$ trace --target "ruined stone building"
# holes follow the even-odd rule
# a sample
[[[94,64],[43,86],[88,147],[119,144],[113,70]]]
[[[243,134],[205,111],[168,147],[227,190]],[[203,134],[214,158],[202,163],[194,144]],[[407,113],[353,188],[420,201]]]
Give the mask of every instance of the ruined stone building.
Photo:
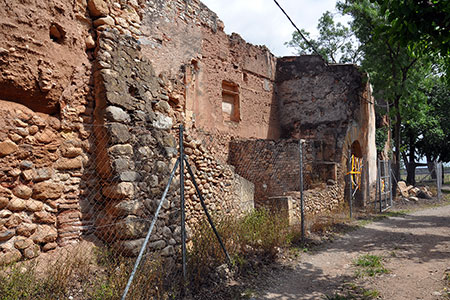
[[[255,206],[288,202],[295,213],[298,202],[298,139],[304,139],[305,165],[306,209],[310,214],[331,210],[343,203],[348,150],[365,161],[360,199],[362,206],[368,198],[370,185],[375,181],[376,167],[374,108],[367,76],[354,65],[327,65],[317,56],[308,56],[276,58],[266,47],[250,45],[237,34],[228,35],[223,32],[224,25],[217,16],[198,0],[100,0],[50,1],[29,0],[25,1],[0,1],[0,263],[35,257],[41,253],[76,242],[84,235],[93,234],[126,254],[137,254],[177,156],[177,128],[181,123],[186,127],[185,146],[209,209],[214,212],[237,215]],[[175,181],[149,246],[167,256],[174,255],[180,242],[179,211],[179,193]],[[188,225],[194,227],[202,213],[191,182],[186,180]]]

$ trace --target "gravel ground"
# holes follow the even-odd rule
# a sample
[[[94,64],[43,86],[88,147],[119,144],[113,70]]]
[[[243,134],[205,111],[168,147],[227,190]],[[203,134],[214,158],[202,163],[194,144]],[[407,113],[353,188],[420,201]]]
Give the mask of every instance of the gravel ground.
[[[255,299],[327,299],[326,297],[342,291],[344,286],[348,285],[361,287],[367,290],[376,290],[379,294],[378,299],[394,300],[409,299],[421,299],[425,300],[438,299],[450,299],[445,289],[449,285],[444,279],[444,274],[450,271],[450,205],[424,209],[418,211],[384,219],[371,223],[332,242],[326,243],[310,252],[301,254],[299,258],[292,261],[285,261],[282,268],[275,270],[272,274],[261,277],[260,288]],[[391,272],[379,276],[359,278],[355,276],[356,267],[352,264],[356,258],[365,254],[382,255],[385,267]]]

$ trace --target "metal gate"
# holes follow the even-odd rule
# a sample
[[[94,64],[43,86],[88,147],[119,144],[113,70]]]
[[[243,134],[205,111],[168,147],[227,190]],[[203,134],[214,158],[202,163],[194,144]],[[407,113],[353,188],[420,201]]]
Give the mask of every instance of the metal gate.
[[[378,204],[380,213],[387,210],[387,209],[391,208],[393,204],[392,199],[392,189],[391,166],[391,160],[378,160],[378,170],[376,188],[376,193],[375,210]]]
[[[348,167],[349,171],[347,174],[349,177],[348,183],[349,187],[349,199],[350,217],[352,217],[353,206],[353,202],[355,195],[358,190],[361,190],[362,174],[363,162],[363,158],[358,157],[353,154],[349,150],[349,156],[350,158],[348,162]]]

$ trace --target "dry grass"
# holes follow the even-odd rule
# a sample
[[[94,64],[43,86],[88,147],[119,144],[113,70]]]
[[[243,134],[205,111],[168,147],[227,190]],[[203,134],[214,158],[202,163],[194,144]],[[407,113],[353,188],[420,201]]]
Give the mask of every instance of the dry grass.
[[[97,247],[85,241],[78,244],[61,249],[55,253],[44,253],[38,259],[13,264],[0,269],[0,299],[5,300],[30,299],[66,299],[70,296],[73,300],[84,299],[120,299],[132,269],[135,259],[119,256],[113,253],[104,247]],[[127,299],[166,299],[169,295],[163,291],[171,288],[164,285],[167,278],[162,268],[162,260],[147,255],[137,273]]]

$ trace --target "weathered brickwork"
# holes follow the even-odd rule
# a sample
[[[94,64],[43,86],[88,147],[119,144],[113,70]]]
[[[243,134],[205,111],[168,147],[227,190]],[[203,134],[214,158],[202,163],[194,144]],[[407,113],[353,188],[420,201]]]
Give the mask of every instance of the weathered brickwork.
[[[236,172],[251,181],[255,184],[255,206],[260,207],[269,207],[277,212],[282,206],[282,200],[286,200],[286,196],[290,196],[292,204],[289,208],[297,219],[300,215],[299,197],[300,183],[300,148],[298,140],[285,139],[287,140],[244,140],[232,142],[230,148],[230,158],[229,163],[236,166]],[[329,159],[325,161],[321,140],[308,140],[302,142],[304,187],[305,193],[305,212],[315,214],[326,211],[330,211],[342,203],[345,185],[341,163]]]

